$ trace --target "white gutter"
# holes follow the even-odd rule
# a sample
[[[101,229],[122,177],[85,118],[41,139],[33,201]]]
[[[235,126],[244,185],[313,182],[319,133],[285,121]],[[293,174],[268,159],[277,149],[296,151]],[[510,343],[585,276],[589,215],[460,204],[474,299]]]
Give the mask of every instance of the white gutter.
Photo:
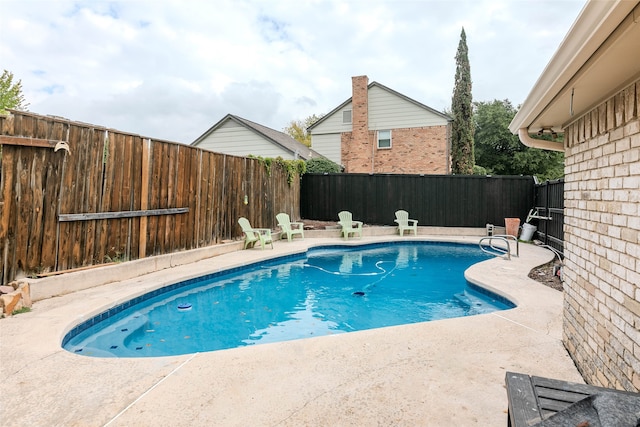
[[[536,139],[531,137],[527,128],[519,128],[518,131],[518,135],[520,140],[525,146],[547,150],[555,151],[564,152],[564,142],[557,142],[546,140]]]
[[[573,116],[568,108],[561,113],[556,107],[553,114],[549,113],[553,106],[570,104],[568,97],[571,81],[579,76],[585,66],[612,34],[631,13],[631,22],[637,22],[633,9],[640,6],[640,0],[588,0],[565,38],[509,125],[509,130],[513,133],[517,133],[521,142],[530,147],[556,151],[564,151],[564,143],[537,139],[531,136],[537,134],[540,129],[562,131],[563,125],[569,122]],[[535,124],[534,132],[528,131]],[[583,105],[582,109],[587,109],[590,105]],[[577,114],[582,114],[587,110],[581,111]]]

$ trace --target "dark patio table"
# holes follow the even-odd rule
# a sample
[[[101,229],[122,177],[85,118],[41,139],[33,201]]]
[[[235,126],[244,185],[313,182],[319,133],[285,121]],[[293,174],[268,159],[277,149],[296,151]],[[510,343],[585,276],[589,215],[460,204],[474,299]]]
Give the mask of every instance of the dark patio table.
[[[640,393],[635,393],[535,376],[519,373],[507,372],[505,380],[508,398],[508,427],[534,426],[549,427],[571,426],[594,427],[600,426],[633,427],[640,427]]]

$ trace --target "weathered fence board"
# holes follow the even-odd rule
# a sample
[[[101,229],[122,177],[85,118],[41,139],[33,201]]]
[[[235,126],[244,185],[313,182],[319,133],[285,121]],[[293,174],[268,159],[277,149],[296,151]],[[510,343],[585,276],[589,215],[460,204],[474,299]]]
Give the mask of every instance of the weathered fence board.
[[[181,150],[180,164],[179,169],[186,171],[181,176],[181,182],[178,203],[182,206],[189,206],[190,210],[189,215],[181,215],[178,219],[180,226],[179,230],[180,234],[180,249],[194,248],[191,242],[195,242],[195,247],[200,246],[195,238],[195,225],[200,221],[196,208],[198,201],[196,195],[190,193],[191,182],[197,180],[202,158],[204,153],[200,151],[186,150]]]
[[[0,117],[0,135],[13,143],[17,138],[68,143],[69,151],[54,151],[51,143],[36,146],[3,144],[0,174],[0,241],[0,281],[7,283],[19,276],[74,269],[115,260],[134,259],[211,245],[242,236],[237,221],[239,216],[247,216],[259,226],[276,227],[276,212],[285,211],[299,218],[299,180],[287,184],[286,171],[273,167],[270,175],[259,160],[223,155],[176,143],[152,140],[135,135],[59,118],[17,111]],[[251,202],[247,206],[243,202],[245,193]]]
[[[60,141],[56,140],[52,140],[40,138],[24,137],[0,136],[0,144],[5,145],[16,145],[34,147],[55,148]]]
[[[60,222],[77,221],[87,221],[101,219],[135,218],[145,216],[152,216],[169,215],[183,213],[187,213],[189,210],[188,206],[183,208],[169,208],[161,209],[139,210],[128,211],[106,212],[85,213],[71,214],[60,214],[58,217]]]
[[[61,187],[54,185],[47,185],[44,183],[50,183],[61,182],[63,162],[58,160],[60,156],[56,152],[52,155],[50,151],[45,151],[43,154],[51,159],[45,163],[46,172],[42,186],[46,188],[46,190],[43,201],[43,225],[41,255],[38,266],[48,266],[47,270],[53,270],[56,264],[57,242],[58,231],[56,218],[58,209],[58,203]]]

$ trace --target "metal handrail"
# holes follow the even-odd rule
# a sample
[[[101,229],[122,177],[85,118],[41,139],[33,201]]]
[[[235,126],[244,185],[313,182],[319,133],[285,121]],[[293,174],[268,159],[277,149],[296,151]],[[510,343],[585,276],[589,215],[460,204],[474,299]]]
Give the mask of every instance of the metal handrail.
[[[554,256],[554,260],[556,256],[558,259],[558,261],[562,262],[562,254],[556,249],[548,245],[542,244],[537,246],[543,248],[544,248],[549,250],[554,253],[555,257]]]
[[[514,236],[510,235],[494,235],[492,236],[488,236],[481,239],[480,238],[479,245],[483,252],[496,256],[498,256],[496,252],[500,254],[500,256],[505,255],[507,260],[511,260],[511,247],[509,241],[510,240],[516,241],[516,252],[515,256],[519,258],[519,243],[518,239]],[[494,246],[494,239],[505,243],[506,248]],[[490,247],[492,251],[486,249],[483,245],[484,241],[488,241],[488,244],[484,244]]]
[[[479,246],[482,251],[488,254],[496,256],[502,256],[506,255],[506,259],[509,260],[511,259],[510,251],[510,247],[507,239],[501,237],[491,236],[482,238],[479,242]],[[506,244],[506,249],[502,247],[495,247],[493,243],[494,238]],[[489,246],[492,250],[487,250],[485,246]],[[488,245],[483,243],[488,240]]]

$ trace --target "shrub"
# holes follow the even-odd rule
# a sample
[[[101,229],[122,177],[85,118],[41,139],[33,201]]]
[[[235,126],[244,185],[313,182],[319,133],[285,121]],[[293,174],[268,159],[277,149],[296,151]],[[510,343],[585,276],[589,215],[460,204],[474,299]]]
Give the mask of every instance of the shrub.
[[[311,158],[306,163],[306,173],[338,173],[342,172],[341,166],[334,162],[328,159],[324,158]]]
[[[488,173],[487,169],[481,166],[475,165],[473,167],[473,175],[487,175]]]

